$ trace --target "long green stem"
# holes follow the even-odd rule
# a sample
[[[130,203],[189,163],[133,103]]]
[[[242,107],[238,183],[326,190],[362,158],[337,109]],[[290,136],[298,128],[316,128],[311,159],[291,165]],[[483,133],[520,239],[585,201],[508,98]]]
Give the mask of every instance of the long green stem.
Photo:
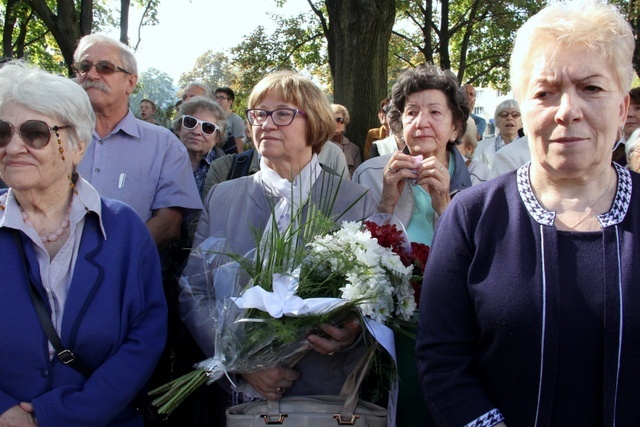
[[[208,376],[205,370],[201,369],[197,369],[149,392],[149,396],[161,395],[151,403],[158,408],[158,413],[164,415],[168,415],[174,410],[192,393],[207,382]]]

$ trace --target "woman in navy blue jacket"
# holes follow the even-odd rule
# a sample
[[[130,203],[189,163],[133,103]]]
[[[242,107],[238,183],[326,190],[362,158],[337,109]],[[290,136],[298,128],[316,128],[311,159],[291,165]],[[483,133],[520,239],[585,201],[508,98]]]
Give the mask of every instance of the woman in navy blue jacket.
[[[640,338],[640,279],[638,234],[640,226],[639,176],[612,162],[612,150],[626,120],[633,69],[634,36],[628,23],[612,5],[581,1],[551,4],[527,22],[517,33],[510,69],[513,92],[520,105],[532,156],[531,162],[514,171],[461,193],[453,200],[440,220],[425,274],[421,303],[420,328],[416,350],[422,386],[432,425],[443,426],[640,426],[640,354],[637,349]]]
[[[0,68],[0,173],[10,188],[0,195],[0,358],[0,426],[143,426],[142,416],[134,409],[134,402],[150,376],[166,340],[166,305],[162,289],[157,249],[145,226],[133,210],[123,203],[101,198],[93,187],[74,172],[94,129],[95,119],[86,91],[72,81],[16,62]],[[42,319],[37,314],[36,306],[42,307]],[[47,324],[52,328],[47,334],[44,329]],[[61,346],[53,344],[58,336]],[[72,353],[75,360],[68,363]]]

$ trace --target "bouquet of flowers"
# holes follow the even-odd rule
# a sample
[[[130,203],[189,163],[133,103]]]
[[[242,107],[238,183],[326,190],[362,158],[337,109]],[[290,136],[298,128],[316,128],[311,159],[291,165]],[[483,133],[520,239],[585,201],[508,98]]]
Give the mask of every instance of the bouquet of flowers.
[[[396,217],[386,214],[375,214],[363,223],[380,246],[390,249],[399,256],[403,264],[408,267],[412,267],[412,272],[411,283],[414,293],[416,308],[419,306],[421,286],[424,274],[424,271],[429,254],[430,247],[422,243],[409,242],[403,225]]]
[[[411,269],[412,273],[410,283],[413,290],[414,303],[413,308],[417,309],[419,305],[422,282],[425,268],[430,248],[425,244],[414,242],[409,242],[406,232],[402,224],[396,217],[386,214],[376,214],[363,223],[365,226],[381,246],[389,249],[398,255],[404,265]],[[407,316],[391,318],[390,325],[396,333],[401,333],[414,340],[416,334],[417,320],[416,316],[410,316],[411,320],[407,322]]]
[[[323,323],[338,324],[352,316],[366,316],[378,322],[386,322],[392,315],[408,321],[416,308],[410,281],[413,267],[404,265],[398,253],[379,244],[362,222],[344,222],[337,231],[334,222],[321,213],[310,208],[305,223],[298,228],[296,221],[283,233],[273,226],[258,241],[257,248],[244,256],[227,253],[225,239],[212,237],[206,240],[191,256],[200,258],[199,262],[190,261],[189,265],[200,265],[197,272],[185,271],[180,281],[184,291],[180,299],[191,298],[195,308],[192,314],[201,319],[203,337],[194,336],[199,343],[208,342],[213,357],[197,364],[194,371],[150,392],[158,396],[153,403],[161,414],[169,414],[196,388],[207,382],[213,382],[225,375],[231,380],[230,373],[248,373],[279,366],[292,366],[311,349],[306,337],[311,333],[320,333],[319,325]]]

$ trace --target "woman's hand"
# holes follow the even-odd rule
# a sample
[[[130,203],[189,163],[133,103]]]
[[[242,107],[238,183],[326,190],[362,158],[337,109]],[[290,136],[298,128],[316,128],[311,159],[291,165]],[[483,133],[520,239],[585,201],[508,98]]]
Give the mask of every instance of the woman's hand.
[[[449,193],[450,187],[450,176],[446,167],[434,157],[428,157],[421,162],[416,182],[419,186],[420,184],[424,190],[430,194],[432,202],[432,206],[437,215],[441,216],[443,212],[450,202],[451,198]]]
[[[339,327],[337,327],[326,324],[319,326],[329,337],[324,338],[314,334],[308,335],[307,340],[313,345],[313,349],[320,354],[332,355],[352,345],[360,334],[362,329],[359,320],[353,319],[345,322]]]
[[[406,183],[405,179],[417,179],[420,167],[421,156],[411,156],[399,151],[395,151],[389,160],[383,171],[383,186],[381,199],[378,205],[378,212],[393,214],[395,207],[399,200]]]
[[[12,407],[7,410],[7,411],[0,415],[0,427],[29,427],[38,426],[33,416],[33,406],[29,403],[24,402]]]
[[[245,373],[241,375],[252,387],[262,395],[269,400],[279,400],[286,389],[290,387],[299,377],[299,373],[291,369],[283,367],[278,367],[251,373]]]

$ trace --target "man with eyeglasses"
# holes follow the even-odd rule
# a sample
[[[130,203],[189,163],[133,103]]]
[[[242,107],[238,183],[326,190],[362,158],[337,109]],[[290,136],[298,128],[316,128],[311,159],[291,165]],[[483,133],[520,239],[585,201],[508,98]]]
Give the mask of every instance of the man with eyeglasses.
[[[232,106],[235,100],[235,93],[230,87],[219,87],[215,89],[215,99],[225,112],[228,123],[227,137],[223,149],[227,154],[232,153],[240,153],[244,151],[244,123],[241,117],[232,112]]]
[[[159,249],[180,236],[180,226],[184,210],[201,209],[201,202],[184,145],[167,129],[136,119],[129,107],[129,98],[137,83],[137,63],[131,50],[122,43],[103,35],[94,34],[82,37],[74,54],[77,81],[87,92],[96,116],[96,129],[78,170],[103,196],[123,201],[132,207],[146,224]]]

